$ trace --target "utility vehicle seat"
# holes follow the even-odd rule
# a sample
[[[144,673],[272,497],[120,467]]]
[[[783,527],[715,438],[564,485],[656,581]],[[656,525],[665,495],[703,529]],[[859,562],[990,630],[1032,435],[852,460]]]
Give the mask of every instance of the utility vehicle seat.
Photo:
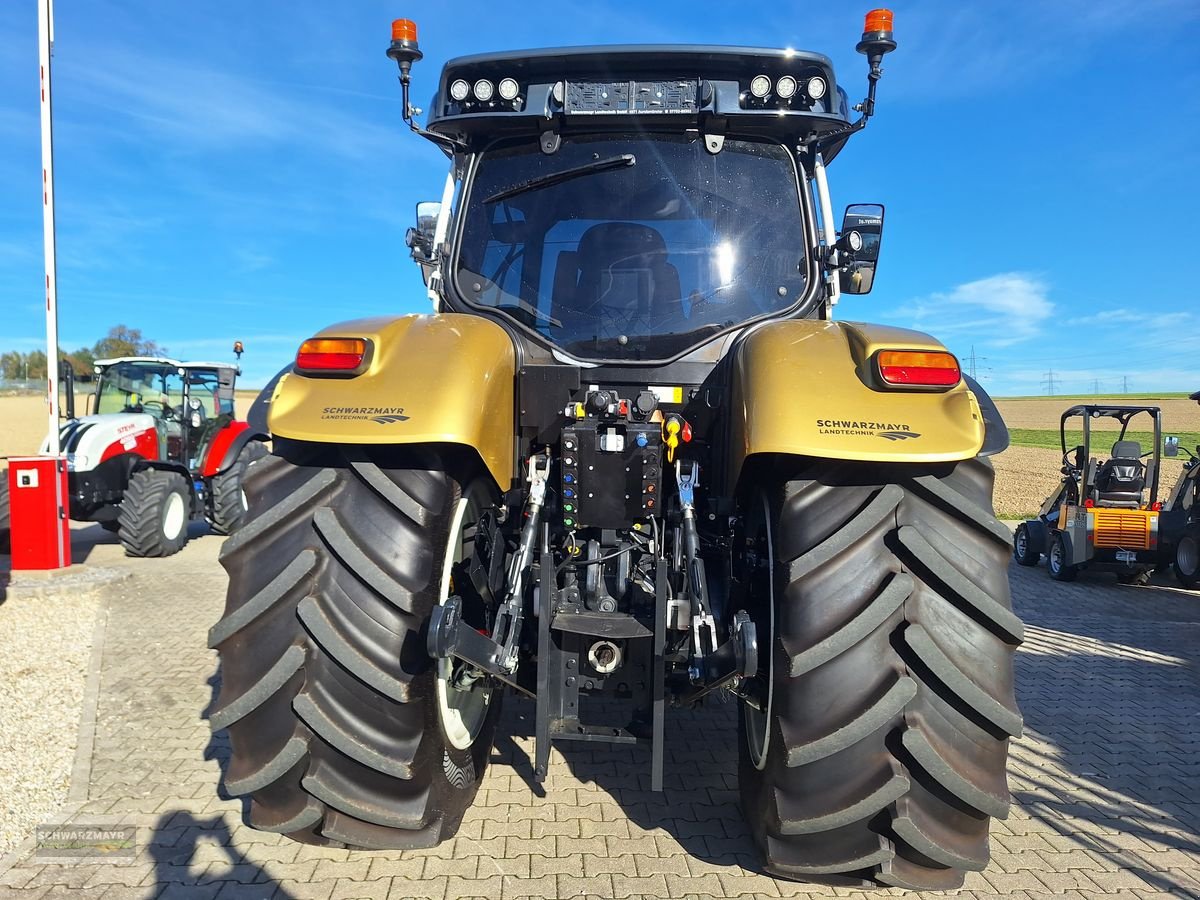
[[[1096,478],[1096,501],[1098,506],[1126,508],[1135,508],[1140,505],[1145,485],[1145,468],[1140,459],[1141,453],[1140,443],[1133,441],[1117,441],[1112,447],[1112,457],[1098,468]]]
[[[594,336],[600,333],[601,320],[607,316],[667,316],[682,312],[681,289],[678,270],[668,262],[665,240],[656,229],[636,223],[612,222],[593,226],[582,235],[576,252],[566,251],[558,254],[554,279],[553,316],[562,322],[568,334],[577,337]]]

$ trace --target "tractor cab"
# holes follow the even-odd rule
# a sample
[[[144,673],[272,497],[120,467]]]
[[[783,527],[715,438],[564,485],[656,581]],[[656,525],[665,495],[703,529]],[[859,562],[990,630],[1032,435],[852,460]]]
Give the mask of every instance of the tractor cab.
[[[710,46],[613,46],[496,53],[451,59],[443,71],[423,134],[455,159],[441,203],[420,203],[408,240],[438,310],[494,319],[519,338],[529,359],[567,361],[583,367],[659,363],[685,356],[711,359],[718,350],[701,350],[747,325],[780,318],[827,318],[840,293],[867,293],[873,280],[883,219],[881,205],[857,205],[847,211],[840,244],[830,209],[824,169],[866,118],[853,123],[849,101],[826,55],[802,51]]]
[[[1156,501],[1160,463],[1159,447],[1162,441],[1161,411],[1157,406],[1081,406],[1072,407],[1063,413],[1060,422],[1060,439],[1065,466],[1070,469],[1069,477],[1080,485],[1078,494],[1083,497],[1085,506],[1103,508],[1146,509]],[[1140,431],[1129,428],[1132,421],[1143,422],[1141,415],[1153,434],[1153,443],[1148,450],[1133,436]],[[1092,426],[1100,419],[1112,419],[1121,425],[1115,441],[1109,444],[1106,438],[1112,431],[1096,431]],[[1083,443],[1067,451],[1068,433],[1074,435],[1078,429],[1071,427],[1077,418],[1081,421]]]
[[[1014,554],[1019,564],[1034,565],[1046,554],[1050,574],[1058,580],[1072,580],[1083,566],[1115,570],[1124,581],[1146,581],[1158,558],[1160,504],[1158,496],[1162,438],[1161,410],[1151,406],[1077,405],[1066,410],[1059,421],[1063,479],[1058,489],[1045,500],[1037,519],[1022,523],[1014,536]],[[1112,419],[1120,428],[1096,429],[1097,422]]]
[[[238,367],[226,363],[204,362],[192,363],[157,357],[124,357],[96,361],[97,382],[91,410],[94,415],[150,415],[158,435],[160,458],[181,463],[189,469],[194,469],[211,439],[234,418],[234,391]]]

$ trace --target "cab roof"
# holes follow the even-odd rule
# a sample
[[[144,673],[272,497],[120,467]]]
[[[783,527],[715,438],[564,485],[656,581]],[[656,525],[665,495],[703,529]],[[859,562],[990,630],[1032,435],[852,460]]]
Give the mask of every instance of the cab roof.
[[[1156,414],[1160,412],[1160,407],[1154,406],[1132,405],[1097,405],[1083,404],[1070,407],[1061,415],[1063,419],[1076,416],[1081,416],[1097,418],[1106,417],[1124,419],[1140,413]]]
[[[427,129],[474,147],[504,135],[576,128],[591,130],[645,128],[651,120],[667,130],[710,126],[714,132],[759,133],[780,140],[798,140],[842,129],[850,123],[850,107],[845,93],[837,84],[831,60],[823,54],[785,49],[704,45],[616,45],[555,48],[490,53],[454,58],[445,64],[428,116]],[[750,95],[750,81],[760,74],[771,79],[772,94],[761,100]],[[784,75],[796,79],[798,90],[787,100],[774,94],[774,87]],[[506,77],[516,80],[519,92],[515,100],[505,102],[495,88]],[[491,81],[494,91],[491,100],[479,101],[472,90],[479,80]],[[450,86],[461,79],[473,88],[465,99],[455,100]],[[807,84],[818,76],[826,88],[819,98],[808,97]],[[826,159],[833,158],[849,134],[834,139],[823,149]],[[666,88],[667,99],[639,106],[636,101],[643,96],[662,96],[657,89]]]
[[[94,366],[98,369],[125,362],[144,362],[162,364],[185,369],[211,369],[232,370],[240,375],[241,371],[238,365],[225,362],[218,362],[196,361],[186,362],[164,357],[128,356],[124,357],[100,359],[94,361]]]

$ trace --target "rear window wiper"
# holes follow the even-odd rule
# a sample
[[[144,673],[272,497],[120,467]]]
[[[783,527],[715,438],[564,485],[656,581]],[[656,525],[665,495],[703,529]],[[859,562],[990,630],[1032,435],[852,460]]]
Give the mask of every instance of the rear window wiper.
[[[636,158],[634,154],[629,153],[597,160],[575,167],[531,179],[495,193],[485,199],[484,203],[489,204],[531,191],[559,184],[581,176],[636,165]]]

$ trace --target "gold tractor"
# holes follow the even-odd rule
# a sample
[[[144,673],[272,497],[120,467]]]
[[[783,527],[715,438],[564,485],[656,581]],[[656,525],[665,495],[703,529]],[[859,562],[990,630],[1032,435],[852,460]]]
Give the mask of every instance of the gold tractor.
[[[313,336],[263,396],[273,451],[247,474],[248,520],[221,553],[230,578],[226,613],[211,631],[224,679],[211,724],[231,735],[227,790],[249,799],[249,823],[299,840],[359,848],[426,848],[453,836],[485,773],[503,695],[532,700],[536,779],[545,779],[552,744],[644,746],[652,787],[661,790],[670,711],[724,694],[738,703],[741,802],[770,872],[783,877],[947,889],[987,863],[989,819],[1008,812],[1007,741],[1021,732],[1011,661],[1023,629],[1011,606],[1007,574],[1009,531],[993,517],[991,455],[1007,446],[1007,432],[992,402],[937,339],[912,331],[834,319],[839,299],[873,285],[883,223],[881,205],[852,206],[841,234],[835,230],[826,167],[873,113],[882,56],[895,48],[890,11],[872,11],[858,48],[869,60],[869,93],[853,111],[827,57],[813,52],[707,46],[616,46],[507,52],[458,58],[445,64],[423,128],[408,100],[412,65],[421,58],[413,23],[398,19],[388,54],[399,63],[406,122],[450,159],[440,203],[422,204],[408,241],[435,311],[338,323]]]

